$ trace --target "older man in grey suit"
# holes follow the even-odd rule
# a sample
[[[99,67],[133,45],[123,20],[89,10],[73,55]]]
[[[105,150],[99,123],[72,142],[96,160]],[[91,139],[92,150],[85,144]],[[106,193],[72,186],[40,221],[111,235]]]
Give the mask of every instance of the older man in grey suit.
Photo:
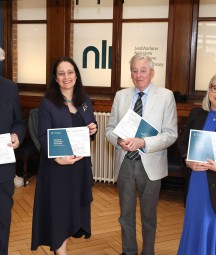
[[[155,255],[154,247],[156,231],[157,217],[157,207],[161,184],[161,179],[168,175],[167,148],[175,142],[177,138],[177,119],[176,106],[173,94],[170,90],[153,85],[151,81],[154,76],[154,64],[150,58],[142,55],[134,55],[130,61],[131,78],[135,86],[134,88],[128,88],[117,92],[113,104],[110,117],[109,122],[106,128],[106,138],[116,147],[115,168],[115,173],[117,181],[120,203],[121,214],[119,220],[122,232],[122,247],[123,251],[122,255],[134,255],[138,254],[138,250],[136,238],[136,192],[138,191],[140,202],[142,227],[143,245],[141,255]],[[146,137],[144,139],[134,138],[121,139],[114,134],[113,131],[128,110],[137,108],[136,104],[137,98],[141,105],[139,114],[156,128],[159,132],[158,136]],[[136,151],[140,148],[144,148],[144,154],[136,155],[131,157],[131,153]]]

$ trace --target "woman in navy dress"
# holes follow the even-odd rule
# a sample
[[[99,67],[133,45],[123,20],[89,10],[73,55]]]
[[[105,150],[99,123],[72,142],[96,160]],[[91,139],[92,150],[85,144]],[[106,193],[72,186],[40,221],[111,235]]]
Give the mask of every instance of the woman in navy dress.
[[[178,255],[216,255],[216,162],[207,159],[208,163],[194,162],[188,161],[186,160],[189,137],[190,129],[194,129],[210,131],[216,131],[216,75],[214,75],[210,81],[208,90],[202,104],[202,108],[196,108],[191,111],[189,118],[180,143],[180,149],[182,156],[187,166],[192,170],[189,185],[183,229],[179,248]]]
[[[41,245],[50,246],[50,250],[54,251],[56,255],[67,255],[66,247],[68,237],[83,237],[88,238],[91,236],[90,213],[90,208],[92,200],[92,189],[93,181],[90,157],[77,157],[73,155],[66,157],[60,157],[53,159],[48,158],[47,149],[47,129],[88,126],[90,138],[94,140],[97,130],[97,124],[93,112],[91,101],[84,91],[79,70],[74,61],[70,58],[63,57],[57,60],[54,66],[50,86],[46,95],[40,104],[38,114],[38,127],[39,139],[41,147],[41,154],[36,186],[33,215],[32,236],[32,250],[36,250]]]

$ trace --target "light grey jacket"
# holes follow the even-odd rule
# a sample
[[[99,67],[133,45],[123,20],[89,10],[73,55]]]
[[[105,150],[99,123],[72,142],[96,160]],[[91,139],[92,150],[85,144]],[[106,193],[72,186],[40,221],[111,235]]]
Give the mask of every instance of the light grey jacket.
[[[145,138],[145,154],[141,156],[143,165],[150,180],[158,180],[168,175],[167,148],[175,142],[177,138],[177,118],[176,105],[173,93],[170,90],[152,85],[148,94],[142,117],[160,131],[160,132],[157,136]],[[114,169],[115,181],[117,180],[119,171],[123,160],[127,152],[122,149],[117,143],[118,138],[113,132],[114,129],[129,109],[132,108],[132,103],[134,91],[134,88],[128,88],[119,91],[116,93],[112,107],[111,113],[108,124],[105,130],[105,135],[110,143],[115,146],[115,162]]]

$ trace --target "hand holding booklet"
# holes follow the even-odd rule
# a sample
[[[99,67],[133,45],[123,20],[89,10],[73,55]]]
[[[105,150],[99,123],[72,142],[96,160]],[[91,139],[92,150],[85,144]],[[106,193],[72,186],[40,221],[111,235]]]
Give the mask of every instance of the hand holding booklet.
[[[4,164],[17,162],[16,161],[13,147],[8,146],[9,143],[11,143],[11,138],[10,133],[0,134],[0,164]]]
[[[203,162],[207,163],[207,159],[210,159],[216,161],[216,132],[197,130],[191,129],[190,132],[188,148],[187,160],[190,161]]]
[[[128,111],[113,131],[117,136],[123,139],[128,138],[142,138],[146,137],[155,136],[160,132],[143,118],[136,113],[131,109],[128,110]],[[140,151],[144,153],[144,151],[141,147]]]
[[[48,158],[53,158],[67,156],[75,155],[78,156],[90,156],[90,142],[89,131],[88,127],[76,127],[72,128],[47,129],[48,145]]]

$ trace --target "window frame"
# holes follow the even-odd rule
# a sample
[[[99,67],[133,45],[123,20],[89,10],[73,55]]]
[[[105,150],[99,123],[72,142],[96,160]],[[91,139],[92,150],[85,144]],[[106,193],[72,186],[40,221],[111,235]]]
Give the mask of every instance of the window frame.
[[[195,85],[196,65],[197,50],[198,36],[198,28],[199,22],[212,21],[216,21],[216,16],[214,17],[199,17],[199,10],[200,0],[194,0],[193,11],[192,35],[191,40],[191,51],[190,70],[191,70],[190,74],[189,89],[188,93],[190,98],[193,99],[197,99],[202,98],[205,96],[206,92],[206,90],[200,91],[202,90],[195,90]],[[207,83],[206,86],[208,85]]]
[[[47,72],[46,76],[47,84],[24,84],[18,83],[19,89],[23,91],[41,92],[45,92],[48,84],[49,84],[49,75],[51,71],[53,63],[56,59],[56,55],[65,55],[70,56],[70,36],[66,36],[70,33],[71,19],[71,0],[59,0],[55,1],[51,0],[47,0],[47,21],[41,20],[22,20],[18,21],[12,20],[12,1],[6,1],[4,4],[4,39],[5,37],[4,44],[9,46],[5,48],[6,53],[5,68],[4,72],[6,77],[10,79],[13,77],[12,62],[13,53],[11,40],[12,36],[12,30],[13,24],[33,24],[37,23],[42,24],[47,24]],[[108,23],[112,22],[113,33],[112,38],[112,56],[111,87],[105,87],[85,86],[85,91],[93,96],[102,98],[107,97],[112,98],[117,91],[121,89],[120,85],[121,61],[122,35],[122,29],[123,23],[130,23],[137,22],[135,23],[154,22],[168,22],[167,49],[173,47],[173,17],[174,19],[173,10],[173,0],[170,0],[168,18],[123,19],[123,10],[124,0],[113,0],[113,19],[101,20],[73,20],[73,24],[80,23]],[[172,51],[167,50],[166,62],[165,87],[171,90]],[[59,26],[61,30],[56,28],[56,32],[61,33],[61,36],[53,34],[53,30],[52,25],[55,21],[59,11],[60,10],[62,19]],[[57,53],[53,53],[51,49],[53,40],[56,38],[62,36],[64,44],[60,44],[57,47]],[[55,11],[51,10],[54,5]],[[60,31],[64,30],[64,32]]]

